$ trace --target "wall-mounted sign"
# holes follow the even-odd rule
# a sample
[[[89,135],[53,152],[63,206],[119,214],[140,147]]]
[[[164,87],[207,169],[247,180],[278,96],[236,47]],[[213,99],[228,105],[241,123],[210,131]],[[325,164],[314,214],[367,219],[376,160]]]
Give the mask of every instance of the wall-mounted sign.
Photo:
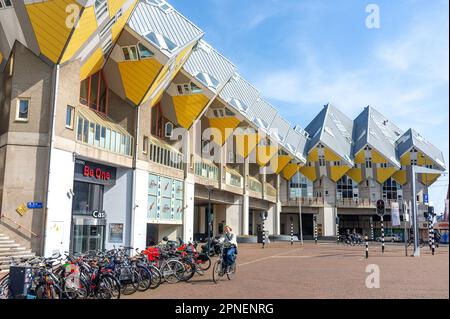
[[[16,210],[16,211],[19,215],[24,216],[25,214],[28,210],[27,206],[23,203],[17,207]]]
[[[123,236],[124,224],[120,223],[111,223],[109,227],[109,242],[112,243],[122,243],[123,241]]]
[[[28,202],[27,204],[27,208],[32,209],[42,209],[43,207],[43,203],[41,202]]]
[[[92,217],[96,218],[97,219],[102,219],[106,218],[106,214],[105,211],[100,211],[102,212],[95,210],[92,213]]]
[[[115,185],[116,175],[116,168],[100,164],[82,160],[78,159],[75,162],[75,172],[74,176],[75,180],[82,181],[99,184],[111,186]]]

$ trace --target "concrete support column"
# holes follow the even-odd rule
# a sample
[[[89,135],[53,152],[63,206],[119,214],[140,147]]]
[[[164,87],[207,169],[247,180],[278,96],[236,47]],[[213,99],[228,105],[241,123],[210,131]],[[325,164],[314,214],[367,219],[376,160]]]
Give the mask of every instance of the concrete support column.
[[[281,176],[277,175],[276,187],[277,191],[277,199],[276,206],[274,212],[274,234],[276,235],[280,235],[281,233],[280,225],[281,223],[281,213],[282,209],[281,200],[281,191],[280,193],[281,185]]]
[[[338,210],[334,207],[324,207],[319,209],[319,215],[317,219],[318,226],[322,231],[321,237],[322,236],[335,236],[336,234],[336,210]],[[319,234],[320,236],[320,231]]]
[[[135,177],[136,179],[135,200],[133,204],[133,208],[132,213],[133,214],[132,223],[131,246],[137,248],[143,249],[146,247],[147,225],[147,218],[148,196],[148,172],[140,169],[136,169]]]
[[[242,206],[241,204],[242,210],[242,235],[249,235],[249,196],[246,194],[244,194],[242,200]]]
[[[194,228],[194,206],[195,184],[193,178],[191,179],[188,174],[188,178],[184,182],[184,201],[183,224],[183,239],[185,242],[193,240],[194,232],[193,234]]]

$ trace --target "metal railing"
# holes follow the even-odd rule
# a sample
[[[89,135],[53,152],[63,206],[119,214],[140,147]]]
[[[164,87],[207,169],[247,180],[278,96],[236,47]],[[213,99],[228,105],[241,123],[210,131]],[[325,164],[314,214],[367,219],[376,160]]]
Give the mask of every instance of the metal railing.
[[[306,198],[290,198],[286,201],[282,201],[282,205],[289,206],[297,206],[300,204],[303,206],[322,206],[326,203],[323,197],[308,197]]]
[[[275,197],[277,196],[277,191],[275,187],[269,183],[265,182],[264,185],[264,194],[268,196]]]
[[[262,194],[262,189],[263,191],[262,184],[257,178],[249,176],[248,179],[248,189],[254,192],[256,192]]]
[[[39,235],[35,233],[26,227],[17,222],[9,217],[3,214],[1,216],[0,214],[0,219],[2,219],[4,218],[10,221],[19,227],[17,228],[19,229],[23,229],[30,233],[32,235],[36,237],[39,237]]]
[[[232,186],[237,187],[243,188],[243,179],[241,175],[232,169],[227,168],[225,169],[226,173],[225,183]]]
[[[181,170],[183,169],[183,154],[180,152],[175,150],[169,146],[163,144],[163,142],[157,142],[151,139],[150,138],[149,145],[149,157],[150,161],[166,166]]]
[[[200,162],[196,162],[194,165],[194,169],[195,175],[205,178],[217,181],[219,178],[219,169],[216,165],[207,162],[203,160]]]

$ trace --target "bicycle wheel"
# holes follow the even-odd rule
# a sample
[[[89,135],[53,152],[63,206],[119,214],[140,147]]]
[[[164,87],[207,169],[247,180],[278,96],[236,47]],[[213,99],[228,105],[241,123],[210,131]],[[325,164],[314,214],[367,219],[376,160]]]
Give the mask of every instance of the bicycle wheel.
[[[205,254],[200,254],[202,255],[198,257],[196,262],[201,270],[206,271],[210,268],[211,264],[211,260],[209,256]]]
[[[71,277],[67,277],[63,279],[62,280],[62,294],[63,298],[68,299],[87,299],[88,295],[88,286],[86,282],[81,278],[75,281],[70,278]]]
[[[176,283],[180,281],[183,278],[185,270],[184,266],[180,261],[176,260],[170,260],[165,263],[161,269],[161,273],[164,279],[169,283]]]
[[[213,278],[213,282],[216,284],[218,283],[220,279],[222,279],[224,275],[224,271],[222,262],[221,260],[217,260],[213,267],[213,275],[212,273]]]
[[[194,263],[189,260],[186,259],[181,261],[184,267],[184,271],[183,275],[181,279],[183,281],[189,281],[194,275],[196,271],[196,267]]]
[[[39,284],[36,288],[36,299],[61,299],[61,295],[59,290],[53,284],[41,283],[43,284]]]
[[[113,276],[109,274],[105,274],[100,277],[98,284],[97,291],[97,292],[95,296],[96,297],[100,299],[120,299],[121,293],[121,286],[119,281]]]
[[[233,263],[232,267],[231,265],[229,271],[227,272],[227,276],[228,280],[232,280],[235,276],[236,270],[236,263]]]
[[[159,269],[152,265],[151,265],[147,267],[151,273],[151,282],[150,289],[154,289],[158,288],[162,281],[162,278],[161,273],[159,270]]]
[[[152,281],[152,275],[150,271],[145,267],[141,266],[139,266],[138,265],[137,270],[139,274],[140,278],[138,289],[138,290],[142,292],[147,290],[150,288]]]
[[[8,299],[10,298],[9,279],[9,274],[7,274],[0,282],[0,300],[3,299]]]
[[[120,283],[122,287],[121,292],[124,295],[130,295],[134,293],[138,290],[139,286],[140,279],[140,275],[135,269],[131,268],[122,268],[119,278]]]

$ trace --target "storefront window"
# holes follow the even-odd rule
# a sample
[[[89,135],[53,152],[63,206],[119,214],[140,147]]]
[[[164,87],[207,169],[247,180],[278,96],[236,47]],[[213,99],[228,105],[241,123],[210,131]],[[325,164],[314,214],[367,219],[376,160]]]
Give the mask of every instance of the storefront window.
[[[74,181],[74,194],[72,204],[72,209],[73,215],[92,215],[92,211],[102,211],[103,203],[103,195],[104,189],[103,185],[87,183],[78,181]]]

